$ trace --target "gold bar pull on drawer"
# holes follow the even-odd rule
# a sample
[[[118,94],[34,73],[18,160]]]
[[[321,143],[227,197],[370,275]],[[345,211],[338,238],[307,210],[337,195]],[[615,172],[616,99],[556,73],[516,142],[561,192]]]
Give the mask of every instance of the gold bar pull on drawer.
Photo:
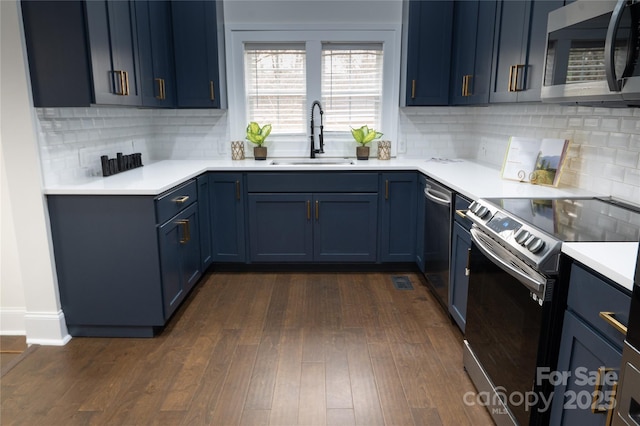
[[[468,210],[455,210],[456,215],[457,215],[463,219],[466,219],[466,214]]]
[[[210,99],[211,101],[215,101],[215,95],[214,86],[214,82],[212,81],[210,81],[209,85],[210,95]]]
[[[411,93],[411,99],[415,99],[416,85],[416,79],[412,80]]]
[[[618,331],[624,335],[628,334],[627,333],[627,327],[615,318],[615,313],[613,312],[600,312],[599,315],[604,320]]]
[[[162,83],[162,79],[160,78],[155,78],[154,80],[158,85],[158,95],[154,97],[159,100],[162,100],[163,98]]]
[[[184,204],[189,198],[189,196],[187,195],[183,196],[181,196],[171,200],[177,204]]]

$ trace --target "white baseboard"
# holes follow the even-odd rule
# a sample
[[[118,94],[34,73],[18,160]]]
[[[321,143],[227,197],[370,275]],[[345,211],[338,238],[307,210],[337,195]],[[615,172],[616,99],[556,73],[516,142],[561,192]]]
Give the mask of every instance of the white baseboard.
[[[16,336],[26,335],[25,316],[25,310],[21,308],[0,308],[0,335],[18,335]]]
[[[64,317],[64,313],[61,310],[55,313],[43,312],[26,312],[24,316],[26,335],[26,343],[53,346],[63,346],[71,340],[71,336],[68,333]]]

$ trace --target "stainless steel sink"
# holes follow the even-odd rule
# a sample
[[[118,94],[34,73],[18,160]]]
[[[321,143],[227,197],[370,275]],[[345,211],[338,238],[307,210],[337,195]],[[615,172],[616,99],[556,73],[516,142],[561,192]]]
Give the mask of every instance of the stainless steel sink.
[[[275,166],[279,165],[283,166],[300,165],[319,165],[317,166],[326,165],[351,165],[355,164],[354,160],[348,159],[329,159],[325,158],[315,159],[308,158],[306,159],[290,159],[272,160],[270,164]]]

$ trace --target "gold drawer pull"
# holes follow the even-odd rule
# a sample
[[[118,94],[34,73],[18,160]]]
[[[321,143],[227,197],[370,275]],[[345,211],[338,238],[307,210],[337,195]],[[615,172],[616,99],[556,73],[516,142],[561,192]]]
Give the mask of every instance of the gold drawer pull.
[[[307,220],[310,220],[311,218],[311,204],[309,200],[306,201],[307,213]]]
[[[624,335],[628,334],[627,333],[627,326],[626,326],[619,321],[614,317],[615,313],[613,312],[600,312],[599,315],[602,318],[613,327],[618,331]]]
[[[211,80],[209,84],[210,94],[210,99],[211,101],[215,101],[215,95],[214,86],[214,82],[212,81]]]
[[[319,202],[317,199],[315,202],[315,215],[316,221],[319,221]]]
[[[416,85],[416,79],[412,80],[411,97],[411,99],[415,99]]]
[[[466,214],[468,210],[455,210],[455,213],[460,217],[463,219],[466,219]]]
[[[189,196],[187,195],[183,196],[181,196],[171,200],[177,204],[184,204],[189,198]]]
[[[183,230],[182,235],[180,239],[180,244],[185,244],[190,241],[190,221],[188,220],[178,220],[180,221],[175,222],[181,226],[182,226]]]

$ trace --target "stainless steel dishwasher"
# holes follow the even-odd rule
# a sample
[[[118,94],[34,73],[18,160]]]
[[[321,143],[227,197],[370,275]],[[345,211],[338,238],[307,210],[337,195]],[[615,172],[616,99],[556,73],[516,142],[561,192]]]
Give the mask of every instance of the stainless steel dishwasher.
[[[425,202],[425,226],[424,259],[425,265],[424,274],[432,291],[447,312],[448,309],[449,277],[452,207],[452,193],[449,189],[430,179],[426,179],[424,190]]]

